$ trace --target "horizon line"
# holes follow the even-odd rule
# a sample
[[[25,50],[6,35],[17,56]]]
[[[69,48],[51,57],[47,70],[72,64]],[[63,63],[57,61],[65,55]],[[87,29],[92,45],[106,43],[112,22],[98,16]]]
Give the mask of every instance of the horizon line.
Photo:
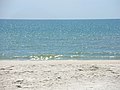
[[[119,20],[120,18],[0,18],[0,20]]]

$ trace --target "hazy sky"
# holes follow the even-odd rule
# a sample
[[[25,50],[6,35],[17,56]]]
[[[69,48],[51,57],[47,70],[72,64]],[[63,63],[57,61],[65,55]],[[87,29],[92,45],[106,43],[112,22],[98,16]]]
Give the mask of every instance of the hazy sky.
[[[98,18],[119,18],[120,20],[120,0],[0,0],[0,18],[25,18],[23,19],[27,18],[34,19],[32,18],[47,19],[66,19],[81,19],[85,18],[89,19]]]

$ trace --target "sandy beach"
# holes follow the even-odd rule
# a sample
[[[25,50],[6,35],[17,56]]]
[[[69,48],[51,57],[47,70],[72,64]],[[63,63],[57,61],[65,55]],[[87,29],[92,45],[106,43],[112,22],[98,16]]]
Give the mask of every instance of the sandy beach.
[[[0,90],[120,90],[120,61],[118,60],[113,60],[109,61],[105,60],[105,61],[98,60],[86,61],[76,61],[78,60],[70,61],[69,60],[63,61],[54,61],[56,60],[50,61],[11,61],[5,60],[1,61],[0,62]]]

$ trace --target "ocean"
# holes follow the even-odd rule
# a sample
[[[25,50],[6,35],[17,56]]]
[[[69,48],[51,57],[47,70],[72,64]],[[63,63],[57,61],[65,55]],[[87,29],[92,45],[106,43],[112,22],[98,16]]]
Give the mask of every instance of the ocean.
[[[7,20],[1,19],[0,22],[0,60],[120,60],[120,20],[115,19],[89,20]]]

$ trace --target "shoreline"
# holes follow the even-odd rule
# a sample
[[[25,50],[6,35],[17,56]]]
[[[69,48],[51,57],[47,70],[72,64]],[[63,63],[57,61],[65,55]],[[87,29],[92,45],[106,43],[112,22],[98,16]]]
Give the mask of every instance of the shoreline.
[[[8,60],[4,60],[0,61],[0,90],[19,90],[17,89],[24,90],[120,90],[120,60],[58,60],[38,61],[29,61],[31,60],[24,61],[16,60],[18,61]]]
[[[0,60],[0,63],[5,63],[3,64],[7,63],[11,64],[16,63],[17,65],[18,61],[20,63],[24,63],[22,62],[27,63],[35,63],[33,64],[37,63],[36,64],[43,62],[41,63],[79,63],[86,64],[84,63],[98,64],[107,64],[105,63],[110,64],[120,64],[120,60]]]

